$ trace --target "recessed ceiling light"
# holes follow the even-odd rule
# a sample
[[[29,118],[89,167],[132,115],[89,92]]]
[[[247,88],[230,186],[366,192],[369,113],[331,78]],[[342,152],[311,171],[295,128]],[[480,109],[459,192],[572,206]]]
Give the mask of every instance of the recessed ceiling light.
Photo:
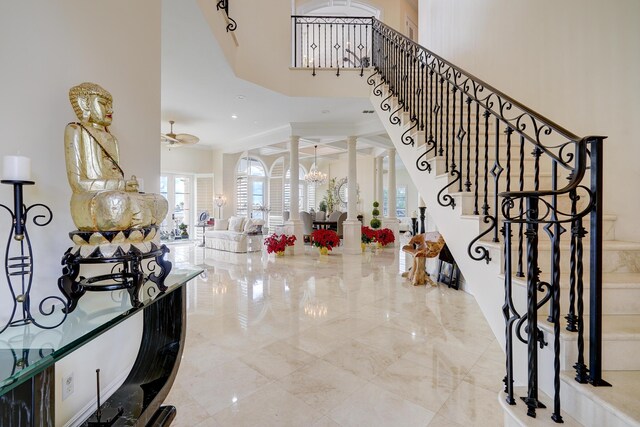
[[[330,110],[325,110],[327,109],[321,111],[322,114],[326,114],[330,113]]]
[[[235,114],[234,114],[230,117],[233,119],[237,119],[239,117]]]
[[[238,95],[237,98],[239,100],[244,100],[247,98],[243,95]]]

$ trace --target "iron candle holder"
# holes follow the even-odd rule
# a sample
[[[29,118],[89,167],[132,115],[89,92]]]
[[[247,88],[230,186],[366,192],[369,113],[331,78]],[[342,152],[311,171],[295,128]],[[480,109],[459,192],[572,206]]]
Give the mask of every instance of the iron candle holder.
[[[12,226],[8,237],[5,255],[5,272],[13,303],[13,307],[9,319],[4,326],[0,326],[0,333],[4,332],[8,327],[21,326],[32,324],[43,329],[52,329],[63,323],[67,315],[64,309],[61,321],[53,325],[49,326],[41,324],[31,314],[31,299],[30,295],[33,277],[33,259],[32,248],[27,228],[27,219],[31,210],[35,208],[44,209],[44,213],[34,215],[32,220],[34,225],[41,227],[48,225],[52,220],[52,210],[44,204],[36,204],[26,207],[23,202],[23,185],[34,185],[35,181],[15,180],[0,180],[1,184],[13,185],[13,210],[1,203],[0,206],[8,211],[12,219]],[[53,303],[50,310],[45,310],[44,306],[47,301],[52,302],[57,299],[66,308],[66,303],[61,297],[51,295],[46,297],[39,303],[38,310],[44,316],[48,316],[54,313]],[[18,255],[11,256],[12,250]],[[17,308],[21,305],[20,312]]]

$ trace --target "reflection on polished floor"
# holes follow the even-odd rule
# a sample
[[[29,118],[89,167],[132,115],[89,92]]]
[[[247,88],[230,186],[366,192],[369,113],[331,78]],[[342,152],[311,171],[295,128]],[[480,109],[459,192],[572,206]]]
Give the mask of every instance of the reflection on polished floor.
[[[234,254],[186,245],[171,245],[171,255],[176,265],[191,264],[206,268],[205,273],[188,285],[188,323],[187,344],[175,384],[166,402],[177,406],[178,413],[173,426],[503,426],[502,410],[497,398],[504,372],[504,356],[472,296],[444,287],[413,287],[401,277],[397,250],[343,256],[339,251],[323,257],[308,246],[304,255],[275,258],[264,253]]]

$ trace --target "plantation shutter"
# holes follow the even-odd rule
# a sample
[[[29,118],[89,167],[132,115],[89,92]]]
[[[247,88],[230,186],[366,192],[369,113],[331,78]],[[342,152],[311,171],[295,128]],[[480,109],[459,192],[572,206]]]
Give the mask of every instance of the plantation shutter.
[[[213,176],[196,176],[196,214],[198,215],[202,212],[207,212],[211,215],[213,215],[214,204],[213,206],[214,193]]]
[[[307,184],[307,211],[311,212],[311,209],[316,209],[316,186],[313,184]]]
[[[237,178],[236,185],[236,216],[247,216],[248,200],[248,179],[245,175]]]
[[[283,177],[284,169],[284,159],[279,159],[273,164],[270,175],[269,184],[269,205],[270,209],[269,216],[269,226],[283,225],[284,187],[284,181]]]

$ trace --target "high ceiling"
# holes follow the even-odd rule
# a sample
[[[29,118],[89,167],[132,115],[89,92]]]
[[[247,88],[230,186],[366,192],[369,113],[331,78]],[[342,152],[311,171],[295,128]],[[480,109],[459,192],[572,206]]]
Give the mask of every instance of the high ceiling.
[[[235,77],[195,0],[182,1],[162,0],[162,132],[169,132],[169,120],[175,120],[174,132],[198,135],[201,141],[197,146],[204,146],[227,152],[237,152],[254,147],[261,137],[288,128],[290,123],[343,123],[363,121],[363,110],[372,110],[368,99],[288,97]],[[302,145],[325,144],[334,144],[336,148],[342,148],[341,141],[329,140],[303,141]],[[376,137],[371,146],[378,147],[385,144],[384,138]],[[286,149],[286,146],[274,146],[273,150]],[[359,148],[368,142],[360,141]],[[265,145],[274,143],[268,140]]]

